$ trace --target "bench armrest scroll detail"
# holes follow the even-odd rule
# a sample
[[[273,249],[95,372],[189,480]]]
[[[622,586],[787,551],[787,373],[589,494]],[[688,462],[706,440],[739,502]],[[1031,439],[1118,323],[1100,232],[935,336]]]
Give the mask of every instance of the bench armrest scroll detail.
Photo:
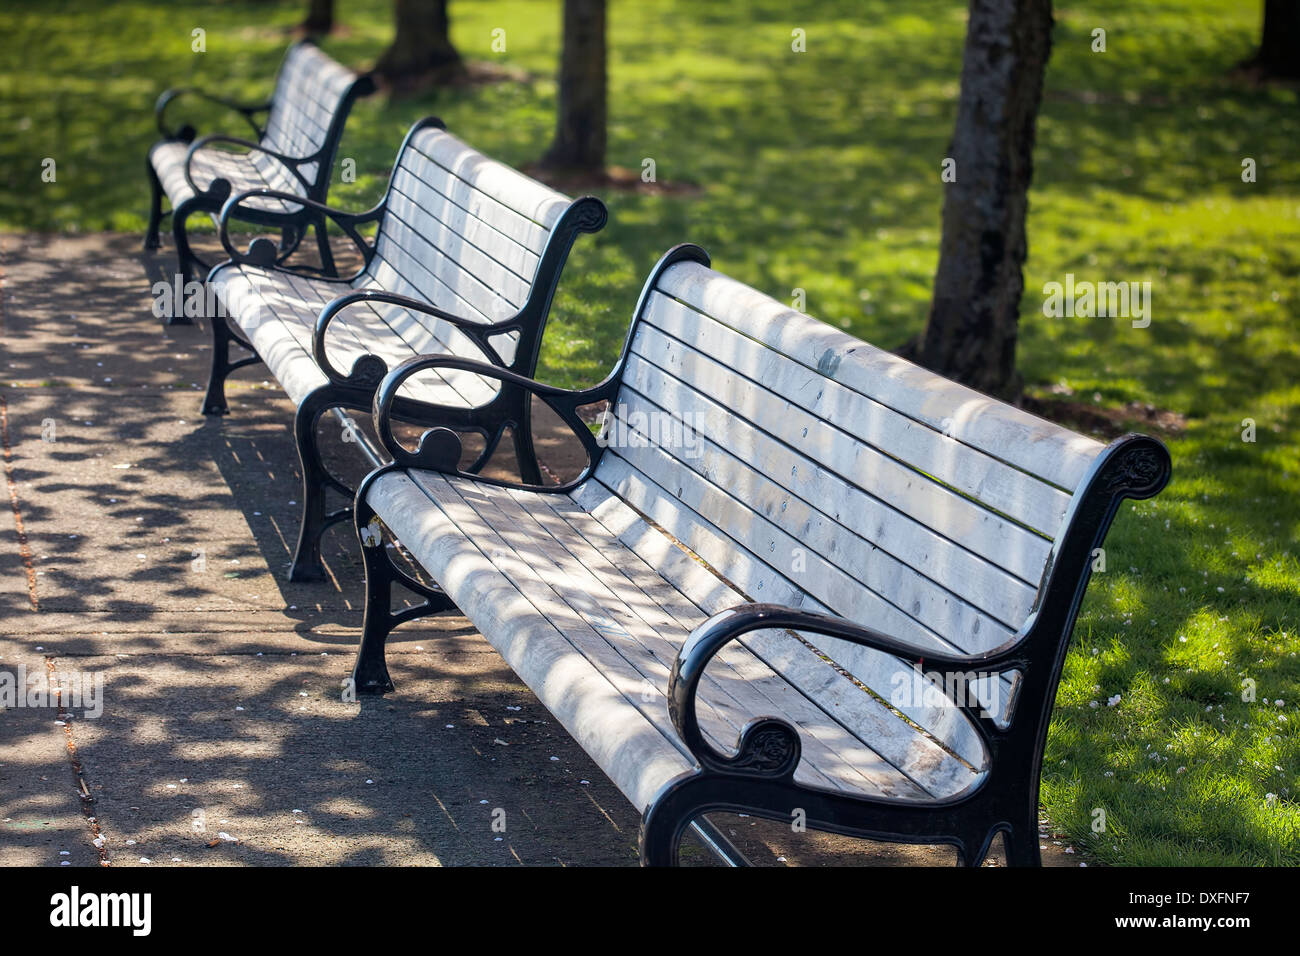
[[[373,418],[376,432],[396,464],[411,468],[426,469],[507,487],[550,492],[564,492],[580,484],[593,471],[603,449],[576,410],[612,397],[611,383],[605,382],[586,390],[573,391],[541,383],[501,366],[450,355],[428,355],[411,358],[389,372],[376,390],[373,402]],[[477,469],[488,459],[506,424],[516,428],[531,427],[527,417],[528,403],[533,396],[541,400],[568,426],[582,444],[589,460],[579,477],[563,485],[534,485],[484,477],[459,468],[462,449],[459,435],[450,427],[440,426],[424,431],[414,452],[402,445],[392,433],[394,405],[400,401],[398,393],[411,377],[422,372],[441,370],[468,372],[500,381],[503,387],[496,400],[478,409],[441,407],[448,423],[486,434],[488,446],[472,468]],[[362,356],[358,364],[369,359],[380,361],[372,356]]]
[[[798,733],[787,722],[766,716],[749,723],[742,732],[737,756],[722,755],[702,735],[694,708],[698,685],[710,660],[727,644],[752,631],[771,629],[809,632],[833,637],[888,653],[918,666],[925,664],[938,669],[1000,671],[1025,666],[1019,642],[980,655],[959,655],[932,651],[839,617],[772,604],[753,603],[719,612],[698,626],[684,642],[673,665],[668,686],[669,713],[679,735],[704,768],[722,773],[786,776],[792,774],[799,758]],[[953,701],[971,719],[986,728],[992,726],[976,706]]]
[[[383,204],[360,213],[350,213],[302,196],[264,188],[259,188],[243,192],[229,198],[223,206],[219,216],[219,234],[222,245],[234,263],[271,268],[277,267],[276,243],[266,238],[254,239],[246,253],[236,249],[228,233],[228,223],[235,216],[239,206],[251,198],[277,199],[304,207],[334,221],[357,246],[367,265],[374,254],[373,246],[357,231],[357,226],[378,220],[383,214]]]
[[[264,134],[264,129],[253,119],[259,114],[268,112],[272,105],[270,101],[254,104],[241,104],[223,97],[217,96],[195,88],[175,88],[164,91],[155,103],[155,121],[159,131],[165,139],[189,142],[193,140],[196,134],[195,128],[187,124],[173,128],[168,126],[165,115],[168,107],[172,102],[184,96],[219,105],[238,113],[246,120],[259,140]]]

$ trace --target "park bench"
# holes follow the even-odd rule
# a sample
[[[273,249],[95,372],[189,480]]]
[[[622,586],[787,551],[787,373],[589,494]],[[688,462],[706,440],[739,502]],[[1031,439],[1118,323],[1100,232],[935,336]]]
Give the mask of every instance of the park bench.
[[[285,261],[272,239],[256,238],[243,253],[234,246],[228,228],[231,217],[249,200],[292,197],[264,188],[230,197],[220,216],[220,238],[231,259],[213,269],[207,280],[219,307],[213,317],[213,364],[202,412],[226,414],[225,380],[230,371],[261,360],[296,405],[295,436],[304,480],[301,527],[290,572],[291,580],[321,579],[320,540],[326,528],[350,515],[353,490],[323,464],[316,424],[331,409],[344,426],[344,436],[376,466],[382,454],[341,410],[368,410],[376,387],[388,369],[413,356],[434,353],[465,355],[530,376],[536,367],[546,318],[564,264],[577,234],[598,231],[608,219],[604,204],[593,196],[573,200],[475,150],[445,130],[440,120],[427,118],[413,125],[399,150],[384,198],[372,209],[354,215],[302,197],[296,202],[334,221],[359,250],[362,264],[354,276],[332,277],[301,271]],[[522,478],[541,481],[530,437],[528,393],[491,378],[449,372],[397,402],[398,416],[420,425],[432,408],[446,425],[445,407],[457,406],[466,421],[494,423],[482,461],[487,462],[508,427]],[[345,496],[348,505],[327,514],[326,495],[331,487]],[[231,361],[232,343],[253,354]]]
[[[207,212],[215,219],[230,195],[260,187],[292,197],[324,202],[328,192],[337,148],[354,99],[374,91],[370,75],[359,75],[335,62],[307,39],[290,47],[281,65],[271,100],[248,106],[193,89],[171,89],[161,95],[154,110],[162,139],[149,150],[147,165],[152,194],[145,249],[158,249],[163,195],[170,201],[173,233],[182,280],[189,283],[196,268],[208,269],[194,252],[188,240],[187,221],[196,212]],[[324,219],[311,205],[270,197],[244,203],[242,214],[249,222],[282,230],[281,255],[290,255],[309,229],[314,229],[323,271],[334,270]],[[193,126],[170,127],[166,113],[170,104],[183,97],[215,103],[239,113],[252,128],[256,141],[219,133],[197,138]],[[189,322],[182,313],[167,317],[170,324]],[[257,120],[267,114],[264,128]]]
[[[944,379],[789,308],[713,270],[699,247],[679,246],[663,257],[644,287],[622,356],[610,378],[586,391],[565,391],[458,357],[415,358],[389,373],[376,395],[373,418],[394,462],[369,474],[359,489],[354,513],[368,576],[364,631],[352,680],[359,693],[391,690],[383,646],[392,627],[428,613],[458,607],[643,815],[640,850],[645,864],[672,864],[688,824],[729,860],[740,854],[702,813],[740,812],[843,834],[904,842],[953,844],[964,864],[978,865],[1000,831],[1012,864],[1039,863],[1037,803],[1040,762],[1065,651],[1098,548],[1122,500],[1154,496],[1168,481],[1172,464],[1161,442],[1133,434],[1104,445]],[[415,450],[400,445],[391,428],[393,401],[408,382],[431,372],[472,371],[526,388],[571,428],[589,456],[583,473],[566,484],[534,486],[479,477],[459,469],[459,438],[449,429],[427,429]],[[427,572],[431,586],[404,570],[389,536]],[[389,594],[397,582],[424,600],[395,611]],[[601,436],[590,433],[583,409],[605,407]]]

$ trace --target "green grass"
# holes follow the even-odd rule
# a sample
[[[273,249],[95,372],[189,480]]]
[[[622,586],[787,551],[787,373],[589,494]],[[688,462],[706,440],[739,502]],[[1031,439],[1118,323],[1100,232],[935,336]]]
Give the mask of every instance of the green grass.
[[[1114,864],[1300,863],[1300,547],[1300,348],[1295,331],[1300,323],[1300,112],[1295,91],[1251,88],[1228,76],[1257,40],[1258,4],[1221,0],[1114,1],[1060,9],[1036,149],[1019,364],[1033,394],[1059,391],[1112,408],[1139,401],[1186,415],[1186,430],[1171,440],[1176,480],[1157,500],[1123,510],[1107,543],[1107,571],[1094,577],[1070,653],[1048,746],[1041,797],[1052,822],[1099,860]],[[641,280],[663,249],[688,238],[711,250],[717,267],[788,302],[795,286],[806,290],[808,311],[882,346],[898,345],[923,325],[936,258],[941,198],[939,171],[954,119],[965,18],[960,1],[774,0],[718,6],[665,2],[612,4],[610,162],[635,169],[651,156],[661,178],[706,186],[698,196],[608,195],[612,226],[577,249],[551,324],[540,376],[570,386],[597,380],[616,357]],[[1,226],[8,229],[143,230],[147,194],[143,170],[154,96],[166,85],[194,83],[250,96],[263,95],[302,3],[50,2],[0,11]],[[399,137],[416,117],[434,111],[474,144],[514,165],[537,159],[552,133],[559,14],[556,2],[454,2],[454,39],[469,58],[503,60],[537,78],[390,104],[376,98],[358,106],[340,155],[357,159],[359,181],[335,187],[333,202],[358,207],[378,198]],[[1110,319],[1045,319],[1039,289],[1070,271],[1081,279],[1153,281],[1153,323],[1144,330]],[[342,0],[339,11],[350,32],[326,43],[338,58],[361,67],[385,44],[391,26],[388,0]],[[41,158],[57,159],[58,182],[40,183]],[[490,52],[492,28],[507,28],[507,54]],[[807,54],[790,52],[791,28],[807,30]],[[189,51],[193,28],[207,29],[207,54]],[[1108,30],[1106,54],[1089,51],[1095,26]],[[1241,182],[1242,158],[1257,160],[1258,182]],[[1257,422],[1257,442],[1241,441],[1242,419]],[[1106,810],[1107,832],[1093,834],[1094,807]],[[1242,680],[1254,680],[1259,700],[1242,702]]]

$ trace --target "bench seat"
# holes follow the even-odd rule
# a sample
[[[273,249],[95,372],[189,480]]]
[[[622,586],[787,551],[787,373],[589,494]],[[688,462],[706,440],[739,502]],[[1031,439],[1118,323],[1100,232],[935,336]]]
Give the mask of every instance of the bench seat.
[[[384,474],[370,489],[368,502],[389,528],[634,805],[643,812],[666,783],[692,768],[695,762],[671,724],[666,694],[669,672],[688,634],[713,614],[747,601],[741,588],[708,572],[679,544],[640,517],[609,490],[592,481],[573,496],[535,493],[419,470]],[[723,650],[701,693],[701,725],[707,738],[722,752],[733,750],[741,729],[756,715],[781,716],[806,735],[796,781],[839,792],[918,800],[951,797],[978,781],[979,773],[852,682],[807,643],[762,632]]]
[[[239,329],[294,404],[299,406],[315,391],[331,383],[313,354],[313,339],[320,312],[339,296],[363,290],[389,291],[418,298],[418,290],[406,283],[392,283],[398,288],[385,288],[369,276],[352,283],[248,265],[217,270],[210,281],[214,291],[235,321]],[[367,304],[347,311],[331,324],[330,358],[339,369],[351,369],[357,358],[375,354],[391,368],[415,355],[449,350],[490,360],[471,340],[453,328],[441,328],[442,339],[427,325],[428,318],[397,306]],[[437,376],[423,376],[418,383],[418,398],[446,405],[469,407],[484,405],[497,395],[500,384],[470,373],[447,372]],[[511,361],[517,335],[500,337],[499,352],[504,360]]]
[[[149,152],[149,159],[173,208],[192,200],[201,193],[208,193],[218,179],[229,183],[231,195],[256,189],[270,189],[278,192],[305,193],[301,182],[293,178],[281,164],[265,160],[264,154],[253,152],[243,153],[211,146],[198,148],[191,156],[189,143],[165,139],[155,144]],[[248,208],[288,216],[300,212],[301,206],[278,199],[260,198],[248,202]],[[215,218],[220,207],[210,210]]]

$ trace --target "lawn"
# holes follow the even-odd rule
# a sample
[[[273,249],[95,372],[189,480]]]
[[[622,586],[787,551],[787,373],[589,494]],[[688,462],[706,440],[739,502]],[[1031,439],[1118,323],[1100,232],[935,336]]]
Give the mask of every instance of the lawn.
[[[1300,112],[1296,90],[1251,87],[1229,75],[1258,39],[1259,3],[1238,0],[1137,0],[1060,6],[1036,148],[1019,362],[1031,396],[1081,423],[1093,408],[1114,418],[1159,416],[1174,458],[1175,480],[1157,500],[1124,508],[1107,543],[1106,570],[1095,575],[1070,650],[1049,741],[1041,794],[1046,815],[1093,860],[1109,864],[1300,864],[1300,339]],[[736,4],[612,2],[609,162],[636,170],[652,157],[660,179],[704,188],[675,194],[610,193],[611,227],[576,250],[549,330],[540,377],[570,386],[596,381],[615,359],[642,279],[661,251],[684,239],[705,245],[719,268],[784,300],[805,289],[808,311],[874,343],[896,347],[923,326],[937,254],[942,187],[938,178],[955,114],[966,5],[952,0],[765,0]],[[263,95],[303,3],[50,2],[0,7],[0,229],[143,231],[147,197],[143,160],[152,136],[151,101],[167,85],[201,85],[253,98]],[[339,156],[355,159],[359,178],[332,191],[334,204],[357,208],[378,198],[401,134],[419,116],[434,112],[473,144],[515,165],[537,159],[553,130],[558,3],[452,0],[453,39],[470,59],[500,61],[533,77],[390,103],[376,97],[358,105]],[[1095,281],[1150,280],[1152,322],[1044,316],[1042,286],[1070,274]],[[391,31],[388,0],[338,0],[345,33],[325,43],[334,56],[361,68],[373,60]],[[806,30],[807,53],[791,52],[791,29]],[[57,182],[40,181],[44,158],[56,159]],[[191,52],[193,29],[205,29],[207,53]],[[490,50],[495,27],[507,29],[505,53]],[[1095,27],[1107,30],[1107,52],[1091,51]],[[1257,181],[1242,182],[1242,159],[1255,159]],[[1244,419],[1253,420],[1255,441],[1243,441]]]

